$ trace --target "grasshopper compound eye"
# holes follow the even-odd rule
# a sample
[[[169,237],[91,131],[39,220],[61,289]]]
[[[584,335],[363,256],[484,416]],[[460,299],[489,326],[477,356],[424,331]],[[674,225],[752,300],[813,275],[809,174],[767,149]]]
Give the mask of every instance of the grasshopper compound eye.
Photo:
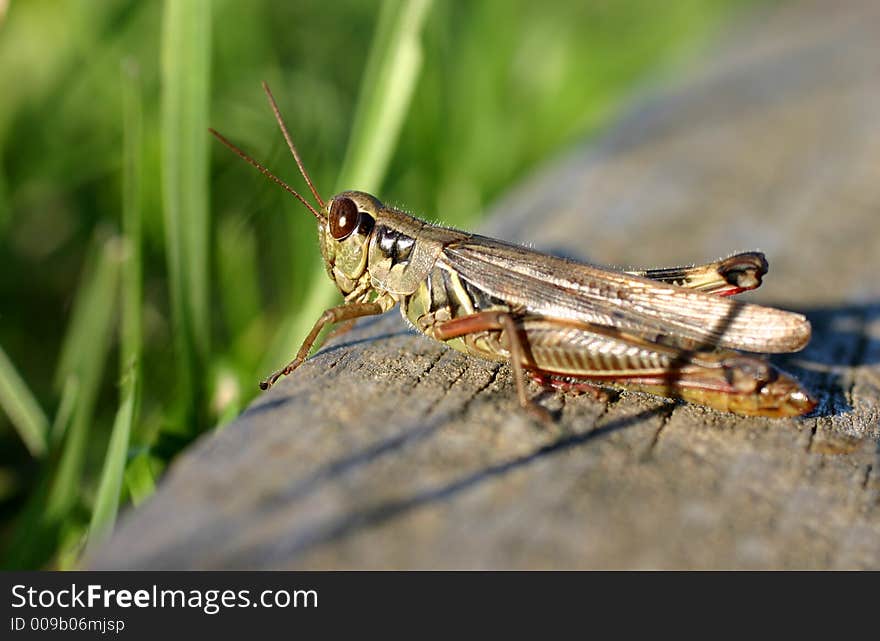
[[[342,197],[337,199],[332,202],[329,214],[329,224],[331,234],[335,240],[340,241],[348,237],[357,227],[359,215],[358,209],[356,205],[351,199]]]

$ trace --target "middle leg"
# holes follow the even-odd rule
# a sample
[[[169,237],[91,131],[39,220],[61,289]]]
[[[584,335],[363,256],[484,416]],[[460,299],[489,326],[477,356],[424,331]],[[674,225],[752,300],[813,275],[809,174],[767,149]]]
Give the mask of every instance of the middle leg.
[[[526,336],[517,318],[509,312],[501,311],[488,311],[473,314],[443,322],[432,328],[431,335],[438,340],[443,341],[489,331],[502,331],[502,343],[506,343],[508,352],[507,357],[513,375],[519,402],[522,408],[543,422],[552,422],[552,417],[549,411],[539,405],[529,398],[525,382],[525,367],[532,363],[532,359]]]

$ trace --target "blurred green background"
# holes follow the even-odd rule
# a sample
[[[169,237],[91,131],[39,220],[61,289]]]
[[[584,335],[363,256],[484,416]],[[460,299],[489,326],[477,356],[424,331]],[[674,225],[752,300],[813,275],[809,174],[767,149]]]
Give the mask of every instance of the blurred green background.
[[[325,198],[340,188],[362,188],[427,219],[471,228],[494,198],[563,147],[582,140],[612,117],[636,84],[668,78],[747,3],[742,0],[607,0],[536,3],[529,0],[253,1],[0,0],[0,406],[0,558],[5,568],[75,567],[85,548],[108,534],[121,506],[146,500],[167,464],[198,435],[226,424],[257,394],[257,381],[287,360],[323,307],[334,302],[332,287],[322,272],[313,220],[294,200],[208,137],[207,126],[214,126],[299,189],[305,190],[261,92],[261,79],[272,86],[309,171]]]

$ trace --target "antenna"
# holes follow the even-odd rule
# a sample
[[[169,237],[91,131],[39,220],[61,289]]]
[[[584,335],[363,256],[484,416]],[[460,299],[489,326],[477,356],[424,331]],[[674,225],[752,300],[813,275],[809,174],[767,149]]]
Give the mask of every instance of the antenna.
[[[279,178],[228,140],[213,128],[209,128],[209,132],[217,138],[218,140],[244,160],[253,166],[268,178],[279,185],[294,196],[309,209],[319,222],[325,222],[324,218],[305,198]]]
[[[304,166],[294,144],[272,93],[267,83],[263,80],[262,85],[279,126],[290,150],[302,175],[310,189],[319,207],[323,208],[324,204]]]

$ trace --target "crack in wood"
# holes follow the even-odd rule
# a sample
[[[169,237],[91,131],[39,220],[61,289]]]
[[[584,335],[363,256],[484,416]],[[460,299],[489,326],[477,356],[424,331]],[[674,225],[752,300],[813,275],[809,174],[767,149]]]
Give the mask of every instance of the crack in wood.
[[[464,414],[477,397],[496,382],[503,365],[499,363],[494,365],[491,370],[491,374],[486,382],[478,387],[462,404],[461,413]]]
[[[849,382],[845,394],[846,401],[851,407],[855,407],[855,388],[858,381],[854,369],[864,363],[864,357],[870,344],[871,340],[868,334],[869,324],[869,315],[866,309],[865,311],[858,315],[858,322],[853,354],[849,361],[849,369],[848,374]]]
[[[448,397],[452,389],[461,378],[463,374],[463,370],[458,370],[454,376],[446,379],[447,383],[443,387],[443,392],[439,397],[430,403],[428,405],[425,410],[426,417],[430,416],[443,400]],[[461,416],[464,412],[464,406],[453,413],[452,417]]]
[[[662,434],[669,423],[675,411],[679,406],[676,402],[662,406],[660,415],[661,420],[660,424],[654,434],[645,457],[650,459],[654,455],[655,451],[659,444]]]
[[[810,434],[807,445],[805,450],[808,454],[812,452],[813,444],[819,427],[818,420],[811,429]]]
[[[427,378],[446,353],[446,350],[440,350],[436,355],[436,357],[432,358],[427,367],[422,373],[418,375],[413,385],[414,388],[419,386],[424,379]]]

